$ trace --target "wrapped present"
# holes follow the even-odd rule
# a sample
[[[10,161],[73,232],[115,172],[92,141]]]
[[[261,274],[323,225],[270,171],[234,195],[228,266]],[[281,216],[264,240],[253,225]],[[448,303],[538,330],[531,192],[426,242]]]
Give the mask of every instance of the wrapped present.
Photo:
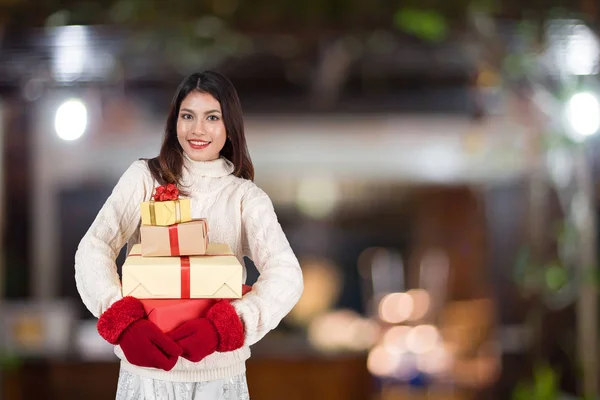
[[[191,208],[190,199],[179,199],[179,193],[177,188],[174,184],[170,184],[157,187],[153,196],[152,200],[141,203],[141,215],[142,225],[165,226],[191,221]]]
[[[189,199],[182,199],[180,200],[157,202],[153,201],[143,202],[141,205],[141,215],[142,225],[150,225],[167,226],[179,223],[191,221],[191,208]]]
[[[141,245],[137,244],[133,246],[122,268],[122,288],[123,296],[131,296],[141,299],[181,299],[204,298],[240,298],[242,294],[243,267],[231,251],[230,247],[226,244],[220,244],[210,243],[205,256],[159,257],[142,257],[141,252]]]
[[[206,219],[201,219],[188,222],[166,226],[159,226],[143,225],[140,227],[141,241],[141,253],[143,257],[158,256],[181,256],[204,255],[208,247],[208,225]]]
[[[149,320],[153,322],[164,332],[168,332],[175,328],[185,321],[205,316],[209,308],[221,299],[143,299],[141,300]],[[251,286],[242,285],[242,296],[251,290]]]

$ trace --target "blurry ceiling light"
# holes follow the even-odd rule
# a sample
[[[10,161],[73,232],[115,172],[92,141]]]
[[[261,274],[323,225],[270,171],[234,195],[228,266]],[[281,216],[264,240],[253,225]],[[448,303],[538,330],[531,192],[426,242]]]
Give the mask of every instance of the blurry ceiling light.
[[[87,110],[85,105],[80,99],[69,99],[59,106],[56,112],[54,124],[55,130],[59,138],[68,141],[76,140],[82,136],[86,129],[88,120]]]
[[[55,54],[53,58],[53,71],[56,80],[63,82],[72,82],[78,79],[84,71],[85,63],[88,56],[88,32],[86,27],[82,26],[66,26],[57,28],[57,32],[55,44]]]
[[[321,177],[323,178],[307,178],[300,181],[297,193],[297,204],[301,212],[308,216],[319,219],[324,218],[331,214],[334,210],[339,200],[339,189],[336,181],[332,179]]]
[[[408,333],[406,339],[406,345],[408,350],[416,354],[422,354],[432,350],[440,342],[440,335],[437,328],[431,325],[420,325],[411,329]]]
[[[308,340],[313,347],[319,350],[328,352],[337,351],[348,348],[348,343],[351,337],[349,333],[348,327],[361,318],[356,312],[348,310],[339,310],[331,313],[324,314],[314,319],[308,327]]]
[[[575,139],[580,139],[595,134],[600,127],[600,104],[597,97],[593,94],[589,92],[582,92],[574,95],[568,100],[566,108],[566,118],[575,136]]]
[[[463,174],[463,150],[445,145],[429,145],[419,150],[417,161],[413,166],[418,173],[422,175],[424,179],[435,181],[447,182]]]
[[[379,315],[382,321],[389,323],[401,323],[409,318],[413,311],[413,306],[414,306],[412,297],[405,293],[393,293],[385,296],[381,301],[379,309]]]
[[[370,351],[367,361],[367,367],[370,373],[377,376],[392,376],[399,365],[399,356],[391,353],[382,346],[377,346]]]
[[[321,351],[330,351],[335,350],[338,346],[336,338],[339,332],[335,322],[330,315],[325,315],[318,317],[312,321],[308,328],[308,341],[313,347]]]
[[[382,342],[387,351],[394,354],[397,353],[403,353],[407,352],[406,343],[406,338],[412,327],[406,326],[395,326],[391,328],[384,334]]]
[[[599,45],[598,40],[592,30],[582,24],[578,24],[572,28],[572,33],[568,36],[565,48],[565,60],[567,71],[575,75],[590,75],[596,72],[599,59]]]
[[[556,19],[547,22],[547,44],[546,56],[548,59],[548,66],[557,72],[566,75],[591,75],[598,72],[598,64],[600,53],[600,44],[594,31],[584,24],[583,21],[577,20]]]
[[[406,293],[412,298],[413,302],[413,309],[411,314],[408,319],[412,321],[420,320],[426,316],[429,310],[431,302],[430,296],[428,292],[422,289],[412,289]]]
[[[349,324],[347,329],[348,333],[346,347],[351,350],[358,351],[363,351],[373,347],[379,338],[381,330],[378,323],[372,320],[364,318],[358,318]]]
[[[381,328],[377,322],[363,317],[354,311],[350,310],[337,310],[317,317],[310,322],[308,329],[308,339],[311,345],[318,350],[326,352],[349,351],[365,351],[374,346],[380,338],[381,334]]]

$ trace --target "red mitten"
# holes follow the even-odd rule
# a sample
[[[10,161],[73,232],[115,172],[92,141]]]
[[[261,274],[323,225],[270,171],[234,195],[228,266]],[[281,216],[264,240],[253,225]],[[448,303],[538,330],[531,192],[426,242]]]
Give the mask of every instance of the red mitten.
[[[169,371],[174,367],[177,362],[179,356],[183,355],[183,349],[167,336],[152,322],[146,319],[142,319],[133,323],[123,332],[119,343],[124,354],[129,362],[135,365],[143,367],[157,368]]]
[[[178,344],[182,348],[183,352],[182,357],[194,362],[198,362],[216,351],[219,341],[217,332],[212,323],[206,318],[197,318],[185,322],[181,325],[168,333],[168,336]]]
[[[138,299],[127,296],[116,302],[101,315],[97,325],[98,331],[102,337],[110,343],[120,345],[128,361],[135,365],[143,367],[158,368],[169,371],[173,368],[183,351],[174,341],[167,336],[153,323],[145,319],[146,315],[142,304]]]
[[[243,325],[233,306],[226,300],[221,300],[209,309],[206,318],[198,318],[185,322],[167,334],[183,349],[183,357],[193,362],[198,362],[215,351],[224,352],[232,351],[242,347],[244,342],[244,332]]]

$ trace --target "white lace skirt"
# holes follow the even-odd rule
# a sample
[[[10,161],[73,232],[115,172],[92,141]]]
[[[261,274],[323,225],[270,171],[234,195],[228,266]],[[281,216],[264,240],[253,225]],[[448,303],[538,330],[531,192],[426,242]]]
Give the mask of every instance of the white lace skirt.
[[[116,400],[249,400],[249,394],[245,375],[239,375],[231,378],[218,380],[207,382],[171,382],[142,377],[130,373],[121,369],[118,381]]]

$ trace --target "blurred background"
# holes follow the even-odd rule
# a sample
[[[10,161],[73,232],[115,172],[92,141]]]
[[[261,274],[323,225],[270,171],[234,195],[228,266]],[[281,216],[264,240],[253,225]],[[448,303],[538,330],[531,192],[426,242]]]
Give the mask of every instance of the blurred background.
[[[226,74],[238,88],[245,114],[247,137],[258,184],[271,196],[282,225],[302,265],[306,285],[302,299],[280,326],[252,348],[247,377],[252,399],[384,399],[492,399],[505,400],[598,399],[598,227],[600,95],[598,21],[600,6],[597,0],[253,0],[95,0],[0,0],[0,228],[0,335],[1,395],[3,399],[114,399],[119,366],[111,348],[96,334],[95,320],[81,303],[74,281],[74,253],[80,240],[121,175],[133,160],[157,155],[170,99],[184,75],[211,68]],[[248,259],[250,285],[258,274]]]

